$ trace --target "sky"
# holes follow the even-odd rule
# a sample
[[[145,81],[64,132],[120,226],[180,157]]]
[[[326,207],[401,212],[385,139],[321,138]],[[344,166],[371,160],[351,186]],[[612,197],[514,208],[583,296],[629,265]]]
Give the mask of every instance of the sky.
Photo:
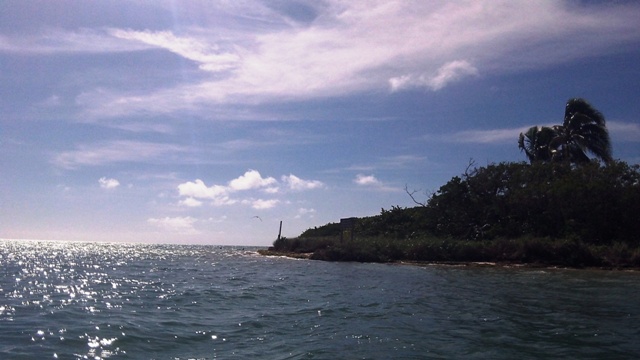
[[[505,1],[282,0],[176,1],[166,0],[60,1],[3,0],[0,4],[0,238],[226,245],[269,246],[277,237],[281,220],[283,236],[294,237],[306,229],[347,218],[376,215],[384,208],[415,206],[405,189],[422,201],[473,162],[479,166],[506,161],[526,161],[516,144],[519,133],[534,125],[561,124],[567,99],[582,96],[606,116],[615,158],[634,164],[640,163],[640,2],[630,1]]]

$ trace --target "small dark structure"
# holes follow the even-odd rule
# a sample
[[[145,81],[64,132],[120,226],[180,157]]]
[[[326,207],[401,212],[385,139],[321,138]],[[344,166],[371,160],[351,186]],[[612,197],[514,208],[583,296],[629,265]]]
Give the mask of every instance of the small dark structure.
[[[349,218],[343,218],[340,220],[341,234],[341,242],[342,242],[346,239],[350,240],[351,242],[354,238],[354,234],[355,224],[357,219],[356,217],[353,217]]]

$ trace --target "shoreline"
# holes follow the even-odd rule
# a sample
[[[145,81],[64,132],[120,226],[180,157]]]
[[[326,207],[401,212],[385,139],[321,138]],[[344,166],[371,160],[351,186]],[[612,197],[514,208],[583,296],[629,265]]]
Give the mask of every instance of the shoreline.
[[[257,253],[263,256],[285,257],[299,259],[303,259],[312,260],[310,256],[314,253],[313,252],[305,253],[301,253],[289,252],[279,251],[264,249],[259,249],[261,250],[257,250]]]
[[[476,262],[472,261],[424,261],[399,260],[387,262],[359,262],[362,263],[374,263],[396,265],[401,265],[423,267],[435,266],[458,267],[481,268],[515,268],[538,269],[578,270],[624,271],[631,272],[636,272],[640,270],[638,267],[597,267],[591,266],[577,267],[557,265],[552,265],[540,263],[504,262],[500,262],[480,261]],[[283,257],[295,259],[322,261],[329,261],[325,260],[312,259],[313,252],[301,253],[290,252],[261,249],[256,252],[263,256]],[[331,262],[341,262],[339,261],[330,261]],[[353,263],[358,261],[349,261]]]

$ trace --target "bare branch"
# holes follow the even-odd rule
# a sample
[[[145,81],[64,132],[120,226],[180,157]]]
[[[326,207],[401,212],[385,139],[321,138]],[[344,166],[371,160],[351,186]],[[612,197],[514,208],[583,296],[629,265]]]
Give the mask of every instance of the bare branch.
[[[422,207],[426,207],[430,196],[425,192],[425,195],[427,195],[427,199],[423,202],[421,202],[417,201],[414,195],[421,190],[417,190],[409,191],[408,186],[406,183],[404,189],[411,199],[415,204]]]
[[[467,178],[471,177],[476,170],[476,163],[474,159],[472,158],[470,158],[467,166],[464,172],[464,177]]]

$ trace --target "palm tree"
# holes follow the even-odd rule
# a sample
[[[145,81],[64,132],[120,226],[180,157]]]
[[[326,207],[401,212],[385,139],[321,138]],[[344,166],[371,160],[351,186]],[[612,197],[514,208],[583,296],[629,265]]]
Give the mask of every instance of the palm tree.
[[[519,148],[523,151],[531,163],[538,161],[551,161],[551,151],[549,145],[556,135],[555,131],[549,127],[545,127],[533,126],[524,133],[520,133],[518,144]]]
[[[531,163],[538,161],[567,161],[573,163],[583,163],[591,161],[587,152],[608,164],[612,160],[610,140],[603,114],[594,108],[585,99],[575,98],[567,102],[563,124],[550,127],[532,127],[526,132],[520,134],[518,143],[519,147],[525,154]]]
[[[591,106],[585,99],[575,98],[567,102],[563,124],[554,126],[553,129],[556,135],[549,144],[550,149],[553,159],[568,161],[575,163],[583,163],[591,161],[586,152],[589,152],[606,163],[612,161],[610,140],[603,114]]]

